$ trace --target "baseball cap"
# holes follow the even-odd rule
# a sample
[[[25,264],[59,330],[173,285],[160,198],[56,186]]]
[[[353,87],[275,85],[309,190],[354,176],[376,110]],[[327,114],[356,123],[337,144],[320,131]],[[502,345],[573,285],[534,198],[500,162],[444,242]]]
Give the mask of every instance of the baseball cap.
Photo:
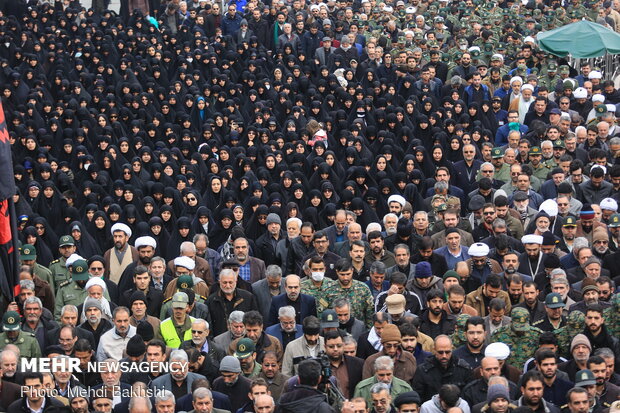
[[[87,260],[79,259],[73,263],[72,268],[72,279],[75,281],[85,281],[89,279],[88,266]]]
[[[321,315],[321,328],[337,328],[339,327],[339,323],[336,312],[335,311],[331,309],[326,309]]]
[[[575,226],[577,225],[576,220],[577,219],[573,216],[568,216],[564,218],[563,227]]]
[[[73,237],[69,235],[65,235],[59,238],[59,247],[68,246],[73,246],[75,245],[75,241]]]
[[[553,292],[548,294],[547,295],[545,299],[545,306],[552,309],[561,308],[563,308],[565,305],[560,294]]]
[[[3,317],[3,331],[18,331],[20,328],[20,317],[18,313],[14,311],[7,311]]]
[[[582,387],[590,385],[595,385],[596,383],[596,379],[592,371],[588,369],[584,369],[579,371],[578,371],[576,375],[575,376],[575,386],[580,387]]]
[[[32,260],[36,259],[36,250],[34,246],[30,244],[25,244],[21,247],[20,252],[20,259],[23,260]]]
[[[502,148],[496,147],[491,150],[491,155],[493,159],[500,158],[502,158],[504,155],[504,150],[503,152]]]
[[[242,338],[237,342],[235,354],[233,355],[239,359],[243,359],[248,357],[252,355],[256,350],[255,343],[251,339],[247,338]]]
[[[185,308],[189,302],[189,299],[187,294],[183,292],[178,292],[173,295],[171,303],[172,304],[172,308]]]
[[[514,331],[523,332],[529,330],[529,313],[527,309],[518,307],[512,310],[511,315],[512,322],[511,323],[512,328]]]
[[[620,227],[620,214],[613,214],[609,219],[608,227],[613,228]]]

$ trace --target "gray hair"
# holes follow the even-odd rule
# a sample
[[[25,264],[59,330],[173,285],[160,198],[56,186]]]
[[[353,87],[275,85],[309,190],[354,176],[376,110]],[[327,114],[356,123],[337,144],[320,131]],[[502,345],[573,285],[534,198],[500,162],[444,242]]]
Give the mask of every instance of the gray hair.
[[[347,298],[343,297],[339,297],[333,301],[332,306],[334,309],[337,308],[343,308],[344,306],[348,306],[350,309],[350,302]]]
[[[369,273],[374,273],[385,274],[386,272],[386,264],[381,261],[375,261],[370,265],[369,269]]]
[[[208,248],[209,243],[209,239],[207,235],[202,233],[198,233],[200,234],[196,234],[193,238],[192,241],[194,244],[195,246],[195,243],[201,240],[205,241],[205,242]]]
[[[561,284],[567,286],[567,287],[570,285],[566,277],[562,276],[559,276],[559,277],[551,279],[550,284],[552,286]]]
[[[278,278],[282,277],[282,271],[280,266],[272,264],[272,265],[267,266],[265,273],[266,278]]]
[[[379,357],[375,360],[374,365],[375,371],[380,370],[392,370],[393,372],[394,366],[394,362],[391,357],[387,356],[383,356]]]
[[[348,344],[354,344],[357,349],[357,342],[354,337],[350,335],[346,335],[343,340],[343,342],[345,345]]]
[[[61,316],[65,314],[66,313],[78,313],[78,310],[76,306],[74,305],[66,304],[68,305],[63,306],[61,310]]]
[[[0,361],[4,361],[5,357],[6,356],[8,356],[13,355],[17,361],[18,357],[19,359],[19,355],[14,351],[10,349],[6,349],[6,347],[4,350],[0,352]]]
[[[394,218],[398,219],[398,216],[396,214],[392,213],[387,213],[389,214],[384,215],[383,220],[383,221],[384,226],[388,218]]]
[[[26,299],[23,304],[24,307],[24,309],[27,304],[37,304],[41,310],[43,307],[42,302],[39,298],[35,296],[32,296],[27,298]]]
[[[235,273],[232,269],[228,268],[224,268],[226,269],[221,269],[220,274],[220,281],[222,277],[223,276],[231,276],[235,277]]]
[[[501,376],[491,376],[488,381],[488,385],[490,386],[494,384],[500,384],[508,388],[508,381],[505,377]]]
[[[183,241],[185,242],[182,242],[179,249],[181,255],[184,251],[194,253],[196,253],[196,247],[193,242],[187,241]]]
[[[436,190],[443,191],[448,190],[448,183],[443,181],[439,181],[435,183],[434,188]]]
[[[494,228],[502,228],[506,227],[506,222],[505,220],[500,218],[497,218],[493,221],[492,226]]]
[[[210,326],[209,323],[205,320],[201,318],[197,318],[191,323],[194,324],[203,324],[207,330],[211,327]]]
[[[169,356],[170,361],[181,361],[188,362],[188,357],[187,353],[183,350],[177,350],[179,349],[171,351],[170,358]]]
[[[35,289],[35,285],[33,281],[32,280],[24,279],[26,280],[21,280],[19,284],[20,284],[20,289],[25,289],[34,291]]]
[[[157,405],[158,403],[167,401],[172,400],[173,404],[177,403],[176,402],[174,394],[169,390],[163,390],[159,392],[158,391],[155,397],[155,404]]]
[[[608,143],[608,146],[616,145],[620,145],[620,137],[615,137],[611,139],[610,139]]]
[[[371,387],[370,392],[372,394],[378,394],[384,391],[390,392],[389,386],[387,384],[380,382],[378,383],[376,383]]]
[[[595,356],[599,356],[605,359],[615,359],[615,354],[610,348],[606,347],[602,347],[595,350],[594,353]]]
[[[573,250],[577,253],[580,249],[584,248],[589,247],[589,241],[584,237],[576,237],[573,242]]]
[[[287,226],[291,223],[296,223],[298,228],[301,228],[301,226],[303,223],[304,222],[300,219],[296,217],[291,217],[293,218],[289,218],[286,222]]]
[[[357,215],[352,211],[346,210],[348,211],[345,211],[347,217],[351,217],[355,223],[357,219]]]
[[[152,406],[151,402],[148,397],[131,397],[129,403],[129,411],[131,412],[134,407],[141,405],[138,403],[143,403],[148,407],[148,411],[152,411]]]
[[[163,262],[165,267],[166,263],[165,259],[159,256],[155,256],[150,260],[150,264],[151,263],[158,261]]]
[[[541,149],[544,146],[553,146],[553,144],[551,140],[544,140],[541,144]]]
[[[415,221],[415,217],[420,216],[424,216],[428,221],[428,213],[425,211],[418,211],[414,213],[414,219]]]
[[[213,399],[212,393],[211,390],[210,390],[205,387],[198,387],[198,388],[194,390],[192,394],[193,400],[207,398]]]
[[[228,320],[229,323],[242,323],[243,321],[244,312],[242,311],[237,310],[230,313]]]
[[[493,164],[490,162],[483,162],[485,163],[481,164],[480,169],[485,166],[491,167],[494,168]]]
[[[281,317],[295,318],[296,316],[296,311],[294,307],[290,306],[284,306],[279,308],[278,312],[278,316]]]
[[[382,229],[380,224],[375,222],[372,222],[368,224],[366,228],[366,234],[368,234],[373,231],[381,231],[381,229]]]

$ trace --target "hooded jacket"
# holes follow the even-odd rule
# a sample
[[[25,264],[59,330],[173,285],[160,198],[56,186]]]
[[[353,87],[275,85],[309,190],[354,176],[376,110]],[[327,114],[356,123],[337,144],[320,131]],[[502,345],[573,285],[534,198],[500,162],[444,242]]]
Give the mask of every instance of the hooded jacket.
[[[276,413],[297,413],[301,412],[324,413],[333,413],[336,411],[328,404],[327,396],[317,389],[304,385],[296,385],[292,391],[285,393],[281,396],[278,408],[276,409]]]

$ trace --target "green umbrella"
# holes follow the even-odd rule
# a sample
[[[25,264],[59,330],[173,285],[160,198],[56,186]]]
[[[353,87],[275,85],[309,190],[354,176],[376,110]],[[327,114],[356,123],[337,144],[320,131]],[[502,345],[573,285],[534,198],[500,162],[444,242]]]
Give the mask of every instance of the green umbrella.
[[[601,56],[607,53],[612,54],[620,54],[620,34],[601,25],[590,21],[583,20],[549,31],[537,34],[537,41],[542,49],[558,56],[565,56],[570,53],[574,58],[588,58]]]

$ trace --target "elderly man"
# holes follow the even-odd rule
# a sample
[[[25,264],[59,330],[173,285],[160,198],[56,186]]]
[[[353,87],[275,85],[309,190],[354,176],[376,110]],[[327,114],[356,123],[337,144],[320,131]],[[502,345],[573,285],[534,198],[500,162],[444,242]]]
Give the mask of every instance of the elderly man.
[[[394,376],[394,361],[388,356],[380,356],[374,362],[374,375],[359,382],[355,389],[354,397],[362,397],[366,400],[368,404],[372,403],[372,388],[379,383],[383,384],[388,386],[391,397],[394,398],[401,394],[412,390],[411,386],[406,382]]]
[[[206,302],[213,321],[213,334],[216,336],[227,331],[227,315],[236,310],[245,312],[258,309],[258,307],[255,296],[248,292],[237,287],[237,274],[231,269],[223,269],[220,271],[219,286],[219,290],[209,296]]]
[[[214,390],[226,394],[230,399],[233,411],[236,411],[246,404],[250,402],[249,395],[251,388],[251,381],[242,375],[241,366],[239,360],[233,356],[226,356],[220,363],[220,369],[221,376],[214,380],[212,388]]]
[[[244,312],[240,311],[232,311],[227,320],[227,330],[221,334],[214,337],[214,342],[218,345],[223,349],[229,348],[230,343],[236,339],[242,338],[245,334],[245,327],[243,323]]]
[[[97,347],[98,346],[102,335],[113,327],[112,323],[107,319],[103,317],[101,303],[95,299],[88,297],[83,306],[86,319],[80,326],[81,328],[92,333]]]
[[[294,307],[290,306],[284,306],[279,308],[278,313],[278,317],[279,323],[269,327],[264,331],[268,334],[278,339],[282,345],[282,348],[286,348],[290,342],[300,337],[303,333],[301,324],[296,323],[296,312]]]
[[[41,349],[44,349],[53,343],[49,342],[48,341],[47,333],[48,331],[59,327],[57,323],[42,316],[43,314],[43,306],[41,300],[37,297],[32,296],[25,299],[23,306],[24,321],[22,323],[22,331],[28,333],[32,333],[37,340]]]
[[[184,350],[173,350],[170,355],[169,359],[170,373],[167,373],[157,378],[151,382],[151,389],[158,391],[169,390],[174,394],[176,399],[178,399],[191,391],[193,382],[198,379],[204,379],[205,377],[196,373],[189,372],[189,362],[187,354]]]

